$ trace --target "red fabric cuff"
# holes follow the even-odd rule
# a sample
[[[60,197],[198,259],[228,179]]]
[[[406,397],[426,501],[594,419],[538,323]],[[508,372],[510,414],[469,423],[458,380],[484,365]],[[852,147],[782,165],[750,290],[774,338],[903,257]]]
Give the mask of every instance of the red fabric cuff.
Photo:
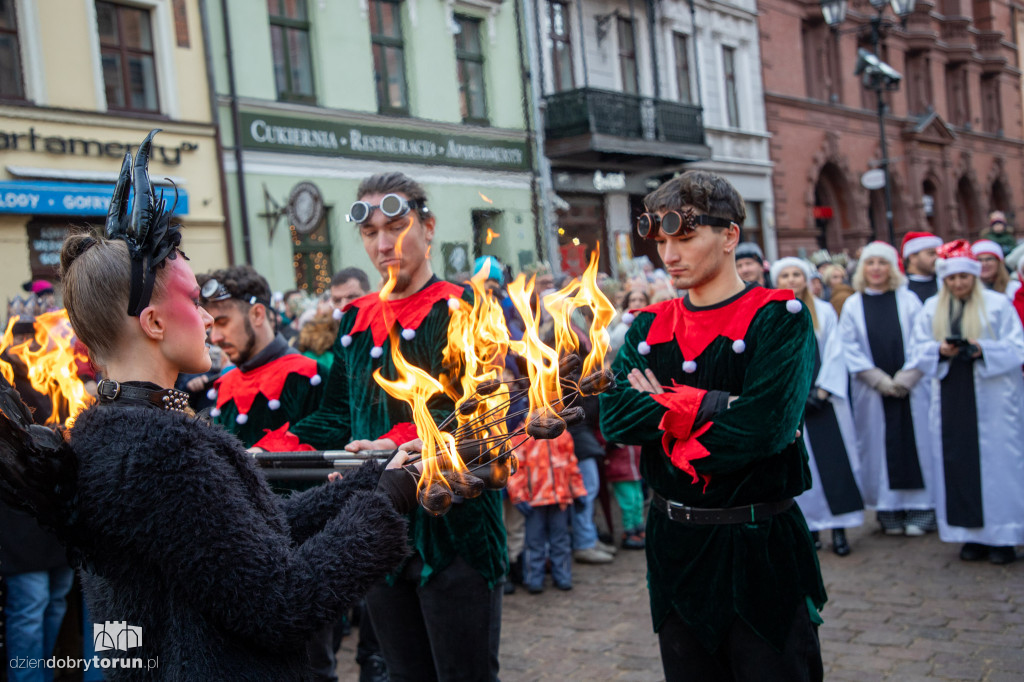
[[[685,439],[689,438],[697,415],[704,397],[708,391],[686,386],[665,387],[666,392],[661,394],[651,394],[653,399],[668,409],[662,418],[659,427],[677,439]]]
[[[709,451],[700,444],[697,438],[702,435],[712,426],[713,422],[707,422],[688,438],[684,439],[676,438],[666,431],[663,436],[662,443],[664,449],[674,466],[690,474],[693,479],[693,483],[697,483],[703,478],[705,490],[710,477],[705,475],[698,475],[692,461],[710,455]]]
[[[266,435],[254,444],[254,447],[258,447],[269,452],[284,452],[311,451],[316,450],[312,446],[302,443],[297,436],[287,431],[290,424],[287,422],[278,429],[274,430],[266,429]]]
[[[391,439],[398,446],[418,438],[418,433],[414,422],[405,422],[396,424],[387,432],[377,439]]]

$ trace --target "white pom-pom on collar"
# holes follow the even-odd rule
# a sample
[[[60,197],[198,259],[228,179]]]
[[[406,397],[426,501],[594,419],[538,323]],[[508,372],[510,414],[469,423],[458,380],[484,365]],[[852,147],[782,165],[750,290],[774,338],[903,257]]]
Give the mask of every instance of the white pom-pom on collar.
[[[645,341],[641,341],[637,347],[638,352],[642,355],[647,355],[651,352],[651,348],[649,344]]]
[[[452,310],[457,310],[460,306],[460,299],[453,297],[448,297],[448,307]]]
[[[209,389],[206,394],[207,398],[210,400],[216,400],[218,393],[215,387]]]
[[[415,329],[407,328],[402,330],[401,334],[402,338],[408,341],[413,339],[416,335]]]
[[[383,355],[383,351],[382,347],[376,346],[372,347],[369,355],[375,359],[379,358]]]
[[[215,407],[210,410],[210,416],[214,418],[220,416],[221,412],[220,408]]]
[[[789,312],[795,314],[800,312],[802,308],[802,303],[796,299],[792,299],[786,302],[786,307]]]
[[[309,378],[309,383],[313,386],[317,386],[321,384],[322,380],[321,376],[318,373]]]
[[[235,422],[241,425],[247,423],[248,419],[248,415],[244,413],[239,413],[236,417]]]
[[[745,341],[742,339],[738,339],[733,342],[732,346],[732,350],[737,354],[741,354],[745,351],[746,347]]]
[[[343,316],[342,310],[338,308],[335,308],[332,313],[332,316],[334,320],[338,320],[340,321]]]
[[[353,340],[351,336],[346,334],[341,337],[340,341],[343,347],[349,347],[352,343]]]
[[[281,406],[281,401],[276,399],[272,399],[268,401],[268,408],[272,411],[278,410]]]
[[[635,315],[629,312],[626,312],[622,314],[621,320],[624,324],[628,326],[632,324],[635,319]]]
[[[694,373],[697,369],[697,363],[692,360],[687,360],[682,364],[682,368],[684,372],[690,374]]]

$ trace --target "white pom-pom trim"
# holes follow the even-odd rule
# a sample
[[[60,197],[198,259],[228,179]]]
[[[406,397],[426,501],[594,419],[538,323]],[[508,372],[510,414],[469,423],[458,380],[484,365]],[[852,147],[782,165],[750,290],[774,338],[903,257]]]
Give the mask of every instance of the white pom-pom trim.
[[[799,313],[802,308],[802,303],[796,299],[792,299],[786,302],[786,307],[789,312],[794,314]]]
[[[342,310],[338,308],[335,308],[332,313],[332,316],[334,320],[340,320],[343,316]]]
[[[248,419],[248,415],[244,413],[241,413],[236,416],[236,423],[243,424],[247,423]]]
[[[627,312],[622,315],[621,320],[625,325],[630,326],[635,319],[635,317],[631,312]]]
[[[682,368],[684,372],[689,373],[694,373],[697,368],[697,363],[692,360],[687,360],[682,364]]]
[[[342,347],[349,347],[352,342],[352,338],[349,334],[345,334],[340,339]]]
[[[637,348],[638,352],[642,355],[647,355],[650,353],[651,349],[650,345],[645,341],[643,341],[638,344]]]
[[[460,303],[459,299],[452,297],[448,298],[448,306],[451,310],[455,310],[460,307]]]
[[[209,400],[214,400],[216,399],[218,394],[216,388],[211,388],[207,391],[206,395]]]
[[[281,407],[280,401],[276,399],[272,399],[268,401],[268,407],[271,411],[275,411]]]
[[[322,381],[320,374],[316,374],[309,378],[309,383],[313,386],[319,386]]]
[[[383,347],[375,346],[371,348],[370,354],[372,358],[376,359],[381,357],[383,353]]]
[[[210,410],[210,416],[214,418],[220,416],[221,412],[222,411],[218,408],[215,407]]]
[[[742,354],[746,349],[746,345],[743,339],[738,339],[733,342],[732,347],[733,351],[738,354]]]
[[[416,335],[416,330],[409,328],[408,329],[404,329],[401,333],[403,339],[407,340],[412,340]]]

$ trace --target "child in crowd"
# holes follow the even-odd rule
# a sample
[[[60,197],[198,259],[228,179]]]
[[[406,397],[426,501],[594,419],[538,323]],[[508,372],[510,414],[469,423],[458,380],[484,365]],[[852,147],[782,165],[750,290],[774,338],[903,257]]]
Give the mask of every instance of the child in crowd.
[[[572,587],[571,563],[572,559],[571,535],[569,530],[570,506],[576,498],[586,497],[586,491],[575,455],[572,436],[566,431],[554,440],[531,440],[518,450],[519,472],[510,478],[507,489],[510,499],[526,516],[526,544],[523,563],[524,582],[530,594],[540,594],[544,588],[545,561],[550,558],[552,575],[556,588],[569,591]]]
[[[621,546],[625,549],[645,549],[644,498],[640,470],[640,446],[608,443],[605,473],[621,510],[624,530]]]

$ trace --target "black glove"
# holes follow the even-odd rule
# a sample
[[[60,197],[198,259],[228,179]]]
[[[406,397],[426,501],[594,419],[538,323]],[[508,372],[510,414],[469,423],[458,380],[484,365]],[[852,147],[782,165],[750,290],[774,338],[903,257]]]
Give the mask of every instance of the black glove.
[[[392,469],[385,469],[376,486],[376,490],[385,494],[392,502],[396,510],[401,514],[407,514],[412,512],[418,504],[417,495],[417,480],[414,475],[402,468],[394,468]]]

